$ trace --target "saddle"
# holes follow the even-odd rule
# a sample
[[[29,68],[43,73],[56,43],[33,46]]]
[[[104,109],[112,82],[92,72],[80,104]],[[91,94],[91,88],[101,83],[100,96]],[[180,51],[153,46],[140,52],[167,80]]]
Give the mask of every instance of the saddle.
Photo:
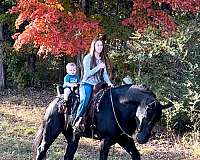
[[[77,105],[79,102],[79,95],[75,94],[76,93],[71,93],[69,96],[68,101],[64,101],[63,97],[62,99],[61,97],[58,103],[58,112],[61,114],[70,114],[68,115],[74,114],[75,111],[77,107]]]
[[[91,99],[90,104],[89,110],[94,110],[96,109],[99,113],[99,104],[101,100],[101,99],[103,96],[108,87],[108,84],[103,82],[102,82],[98,83],[98,84],[94,86],[93,90],[93,94]]]
[[[58,106],[58,112],[62,114],[70,114],[72,113],[72,108],[74,111],[75,104],[79,98],[79,95],[74,91],[78,88],[76,87],[74,87],[70,95],[69,96],[68,101],[66,102],[63,100],[64,96],[64,89],[62,85],[57,84],[56,88],[57,94],[57,96],[55,97],[59,98],[58,104],[59,108]],[[69,112],[70,110],[70,113]]]
[[[63,86],[59,85],[58,84],[56,88],[57,92],[57,96],[56,96],[58,99],[58,103],[57,101],[58,107],[58,111],[59,113],[64,115],[65,122],[64,125],[64,129],[67,129],[68,125],[68,124],[72,124],[73,122],[73,116],[71,115],[75,115],[75,113],[77,109],[79,102],[79,95],[75,92],[76,88],[73,89],[71,94],[69,95],[67,103],[65,100],[64,102],[64,90]]]

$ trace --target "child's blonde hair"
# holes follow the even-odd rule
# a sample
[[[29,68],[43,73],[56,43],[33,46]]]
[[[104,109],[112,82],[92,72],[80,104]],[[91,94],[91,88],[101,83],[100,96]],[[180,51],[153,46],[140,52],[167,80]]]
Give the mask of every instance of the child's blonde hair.
[[[66,65],[66,69],[68,69],[70,67],[76,67],[76,64],[72,62],[71,62]]]

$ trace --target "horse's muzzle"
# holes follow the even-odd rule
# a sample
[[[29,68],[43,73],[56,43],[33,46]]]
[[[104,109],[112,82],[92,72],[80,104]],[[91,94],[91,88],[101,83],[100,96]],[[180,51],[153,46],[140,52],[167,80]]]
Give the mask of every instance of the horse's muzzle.
[[[142,144],[147,143],[150,137],[150,134],[145,134],[139,133],[136,135],[136,139],[139,144]]]

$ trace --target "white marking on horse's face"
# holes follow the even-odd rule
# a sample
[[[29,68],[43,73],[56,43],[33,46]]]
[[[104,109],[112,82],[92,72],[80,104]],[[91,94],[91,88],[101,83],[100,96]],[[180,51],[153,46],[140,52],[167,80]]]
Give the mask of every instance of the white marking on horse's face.
[[[144,117],[145,118],[147,114],[146,107],[146,106],[141,105],[143,106],[138,106],[136,114],[136,116],[139,120],[140,125],[139,123],[140,126]]]

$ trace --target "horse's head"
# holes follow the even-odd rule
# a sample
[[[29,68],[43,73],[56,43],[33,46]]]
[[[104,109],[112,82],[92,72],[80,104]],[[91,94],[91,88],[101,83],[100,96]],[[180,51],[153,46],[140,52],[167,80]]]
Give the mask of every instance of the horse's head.
[[[141,144],[146,143],[150,137],[151,133],[152,130],[155,125],[155,123],[159,121],[161,118],[162,113],[162,109],[168,108],[174,105],[171,103],[170,103],[166,105],[162,105],[155,99],[156,100],[151,100],[150,102],[143,104],[139,106],[136,113],[136,117],[137,117],[139,121],[139,125],[138,128],[139,130],[136,136],[136,140]]]

